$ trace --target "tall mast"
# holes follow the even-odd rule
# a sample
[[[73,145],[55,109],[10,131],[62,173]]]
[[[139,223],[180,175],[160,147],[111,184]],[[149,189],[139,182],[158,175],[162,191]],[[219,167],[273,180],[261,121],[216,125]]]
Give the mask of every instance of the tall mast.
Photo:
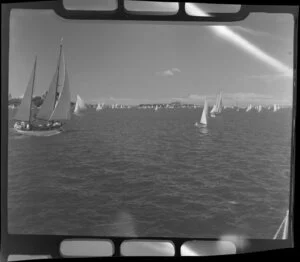
[[[61,38],[60,47],[59,58],[58,62],[57,71],[58,72],[56,86],[55,93],[55,97],[54,101],[53,110],[54,110],[57,99],[56,100],[57,95],[58,83],[59,77],[60,61],[62,49],[62,46],[63,38]]]
[[[31,122],[31,117],[32,111],[31,113],[32,109],[32,99],[33,93],[35,82],[36,67],[37,59],[37,55],[35,58],[34,70],[33,81],[32,86],[33,84],[33,87],[31,93],[30,105],[29,120],[29,125]]]

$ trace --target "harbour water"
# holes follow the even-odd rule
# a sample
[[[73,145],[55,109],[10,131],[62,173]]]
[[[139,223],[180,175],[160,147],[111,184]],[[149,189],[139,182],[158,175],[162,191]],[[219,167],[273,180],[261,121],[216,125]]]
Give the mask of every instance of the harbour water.
[[[10,114],[8,177],[8,216],[9,232],[15,234],[61,234],[70,235],[172,237],[218,237],[223,234],[236,233],[252,238],[272,238],[285,215],[289,202],[292,109],[282,109],[278,112],[262,111],[262,113],[227,110],[220,116],[208,119],[207,129],[200,129],[194,126],[195,122],[200,120],[202,109],[162,109],[155,112],[153,109],[107,109],[97,112],[91,109],[79,116],[73,115],[71,120],[66,126],[66,132],[50,137],[28,137],[17,134],[13,131],[12,111]]]

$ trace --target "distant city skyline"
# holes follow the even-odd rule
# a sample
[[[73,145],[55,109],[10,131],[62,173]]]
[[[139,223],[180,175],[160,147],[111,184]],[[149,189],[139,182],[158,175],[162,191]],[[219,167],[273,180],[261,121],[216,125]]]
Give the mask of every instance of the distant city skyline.
[[[230,29],[273,57],[279,69],[273,68],[245,52],[206,26],[187,25],[175,23],[161,24],[153,22],[142,23],[118,21],[70,21],[59,18],[53,11],[37,10],[11,10],[10,37],[9,91],[13,97],[20,97],[24,93],[32,68],[35,54],[38,58],[35,95],[42,95],[48,89],[57,62],[60,38],[64,38],[64,54],[70,78],[72,101],[79,95],[88,103],[124,104],[133,105],[145,103],[167,103],[178,101],[185,103],[203,104],[205,96],[211,106],[215,102],[217,93],[222,90],[224,105],[238,105],[243,106],[250,103],[268,105],[273,103],[292,105],[292,77],[285,71],[280,71],[280,68],[292,68],[293,60],[293,17],[288,15],[268,14],[253,14],[243,21],[232,24]]]

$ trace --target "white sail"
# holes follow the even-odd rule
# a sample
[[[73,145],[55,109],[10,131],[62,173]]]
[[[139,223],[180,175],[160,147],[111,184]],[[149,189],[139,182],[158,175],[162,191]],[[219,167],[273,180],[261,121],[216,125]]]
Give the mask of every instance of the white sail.
[[[275,103],[273,106],[273,112],[275,112],[279,109],[277,109],[277,105]]]
[[[261,112],[262,110],[262,106],[260,104],[258,107],[258,112]]]
[[[204,125],[207,125],[207,115],[208,107],[206,99],[205,100],[205,101],[203,109],[201,118],[200,123]]]
[[[31,74],[26,90],[21,103],[16,114],[14,118],[15,120],[26,121],[30,122],[31,120],[32,101],[32,97],[34,90],[35,85],[35,81],[36,75],[35,77],[36,71],[37,57],[35,57],[35,60],[32,73]]]
[[[252,108],[252,104],[249,104],[246,110],[246,112],[250,111]]]
[[[71,95],[69,85],[69,79],[67,74],[66,67],[65,70],[63,86],[62,90],[58,99],[58,103],[57,101],[56,106],[49,120],[51,121],[52,120],[61,121],[70,119],[70,113],[71,99]]]
[[[61,42],[60,46],[60,50],[58,62],[55,74],[54,75],[51,82],[45,99],[38,113],[36,118],[42,120],[48,121],[50,118],[57,103],[56,99],[57,97],[57,93],[63,86],[65,79],[65,62],[64,58],[62,42]]]
[[[215,104],[210,112],[211,114],[216,112],[217,110],[216,111],[216,106]]]
[[[221,113],[223,108],[222,102],[221,91],[217,96],[216,103],[213,107],[211,111],[210,112],[211,114],[220,113]]]
[[[100,102],[97,106],[96,111],[99,111],[103,109],[102,103],[101,105]]]
[[[86,106],[84,101],[78,94],[77,97],[74,113],[76,114],[80,112],[81,111],[86,109]]]
[[[221,113],[223,108],[222,101],[222,97],[221,92],[220,92],[217,98],[217,104],[216,105],[217,109],[216,107],[217,113]]]

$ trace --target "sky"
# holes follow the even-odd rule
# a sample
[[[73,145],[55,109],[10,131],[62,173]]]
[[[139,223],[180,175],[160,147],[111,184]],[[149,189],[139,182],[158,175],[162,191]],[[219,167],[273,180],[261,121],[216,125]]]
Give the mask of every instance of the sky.
[[[88,103],[115,103],[122,104],[163,103],[177,101],[188,103],[203,104],[205,96],[211,106],[215,102],[217,93],[222,90],[224,105],[244,105],[249,103],[266,105],[274,103],[292,105],[293,31],[293,17],[286,14],[274,14],[256,13],[239,22],[229,23],[219,29],[197,23],[174,23],[107,21],[72,21],[63,19],[52,11],[42,10],[16,10],[11,11],[10,24],[9,73],[9,91],[13,97],[21,97],[25,91],[34,63],[35,55],[37,55],[36,87],[33,95],[41,95],[48,89],[57,65],[60,40],[63,36],[63,49],[69,77],[72,101],[75,101],[77,94]]]

